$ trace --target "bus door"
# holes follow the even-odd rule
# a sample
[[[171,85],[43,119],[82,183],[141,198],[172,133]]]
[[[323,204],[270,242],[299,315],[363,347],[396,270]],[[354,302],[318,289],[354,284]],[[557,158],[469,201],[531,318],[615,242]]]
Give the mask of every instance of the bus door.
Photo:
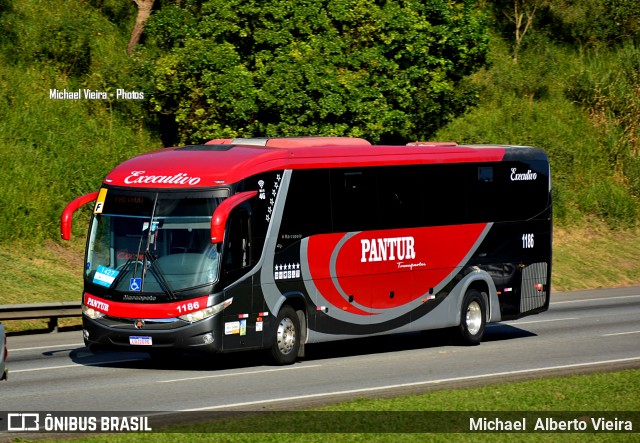
[[[254,258],[252,252],[252,242],[251,215],[248,205],[242,205],[233,209],[229,217],[228,221],[223,250],[221,283],[224,288],[224,300],[233,299],[232,304],[224,311],[223,320],[223,350],[229,350],[262,346],[262,333],[256,330],[257,314],[265,309],[259,299],[257,304],[253,292],[254,276],[246,276],[254,264]]]

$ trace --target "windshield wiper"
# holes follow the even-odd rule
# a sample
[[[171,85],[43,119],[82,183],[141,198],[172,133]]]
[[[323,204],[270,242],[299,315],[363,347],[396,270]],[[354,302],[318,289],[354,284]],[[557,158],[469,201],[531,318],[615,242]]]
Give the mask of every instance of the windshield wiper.
[[[138,260],[133,258],[128,259],[126,263],[120,267],[119,272],[119,273],[113,281],[109,287],[110,288],[117,288],[117,287],[121,282],[128,270],[132,263]],[[134,271],[134,275],[135,277],[135,273]]]
[[[149,264],[151,271],[163,290],[167,295],[170,300],[177,300],[178,298],[175,294],[171,289],[162,272],[158,266],[156,262],[156,258],[147,250],[145,253],[145,260],[147,260]]]
[[[177,297],[171,289],[162,272],[156,264],[156,258],[151,254],[150,249],[152,237],[156,242],[155,237],[159,228],[159,222],[154,221],[156,211],[158,202],[158,194],[156,194],[148,228],[146,246],[145,245],[144,259],[148,264],[143,262],[142,279],[142,287],[144,287],[147,269],[150,269],[156,280],[170,300],[177,300]]]

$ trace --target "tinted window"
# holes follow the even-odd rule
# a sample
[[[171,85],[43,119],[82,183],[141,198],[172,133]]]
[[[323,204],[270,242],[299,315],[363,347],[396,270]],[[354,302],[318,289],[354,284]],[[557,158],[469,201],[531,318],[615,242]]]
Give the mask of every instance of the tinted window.
[[[315,170],[299,170],[293,172],[288,194],[278,242],[285,246],[310,235],[331,232],[347,232],[458,224],[526,220],[543,213],[548,203],[548,167],[545,161],[511,162],[418,165],[349,169]]]
[[[399,166],[386,168],[375,168],[377,177],[380,224],[380,229],[390,229],[422,226],[424,217],[423,210],[423,202],[425,194],[421,171],[421,166]]]
[[[253,176],[242,181],[235,192],[258,191],[258,196],[246,203],[249,205],[249,215],[251,227],[251,254],[254,261],[258,261],[262,253],[267,231],[272,215],[278,189],[283,175],[283,171],[272,171]]]
[[[466,196],[467,194],[467,213],[466,222],[473,223],[494,221],[500,217],[500,212],[504,204],[501,194],[503,193],[503,186],[499,177],[494,177],[494,167],[488,166],[477,166],[473,165],[468,168],[467,185]]]
[[[330,198],[329,169],[325,170],[297,170],[292,173],[286,201],[278,240],[279,244],[285,247],[303,238],[311,235],[331,232],[331,209]]]
[[[465,164],[458,164],[454,165],[422,165],[424,186],[424,225],[429,226],[465,223],[467,210],[467,185],[470,166]]]
[[[503,204],[499,215],[502,220],[526,220],[541,215],[549,203],[549,187],[548,166],[545,161],[519,162],[513,162],[501,163],[501,178],[504,183],[499,197]]]
[[[252,237],[250,215],[247,209],[249,205],[245,204],[238,207],[234,208],[229,219],[227,231],[225,235],[225,244],[223,252],[223,269],[222,284],[227,285],[235,281],[239,278],[255,263],[256,259],[255,255],[252,250]]]
[[[375,229],[379,228],[376,180],[376,168],[361,168],[359,169],[335,169],[331,171],[331,188],[333,228],[334,232],[345,232]]]

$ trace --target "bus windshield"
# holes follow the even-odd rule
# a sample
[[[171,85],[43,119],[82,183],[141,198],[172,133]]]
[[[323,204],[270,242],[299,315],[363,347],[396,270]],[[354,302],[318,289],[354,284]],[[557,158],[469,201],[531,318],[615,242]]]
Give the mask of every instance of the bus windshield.
[[[164,293],[170,298],[176,297],[174,292],[214,283],[218,278],[220,245],[211,243],[210,236],[211,217],[216,207],[229,193],[225,190],[181,192],[144,192],[103,188],[91,222],[85,267],[85,279],[89,282],[114,291],[129,292]]]

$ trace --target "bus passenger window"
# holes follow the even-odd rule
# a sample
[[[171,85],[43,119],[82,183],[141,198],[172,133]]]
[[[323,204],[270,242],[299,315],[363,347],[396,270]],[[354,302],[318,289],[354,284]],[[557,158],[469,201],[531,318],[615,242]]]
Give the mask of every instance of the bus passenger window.
[[[478,170],[478,182],[486,183],[490,183],[493,182],[493,168],[491,167],[479,167]]]
[[[338,170],[332,170],[331,183],[333,226],[334,232],[345,232],[375,229],[378,225],[378,212],[377,195],[374,171],[370,169],[352,170]]]
[[[378,182],[378,201],[381,229],[407,228],[421,226],[423,222],[423,196],[424,192],[422,183],[420,166],[399,166],[395,167],[378,168],[377,178]]]

